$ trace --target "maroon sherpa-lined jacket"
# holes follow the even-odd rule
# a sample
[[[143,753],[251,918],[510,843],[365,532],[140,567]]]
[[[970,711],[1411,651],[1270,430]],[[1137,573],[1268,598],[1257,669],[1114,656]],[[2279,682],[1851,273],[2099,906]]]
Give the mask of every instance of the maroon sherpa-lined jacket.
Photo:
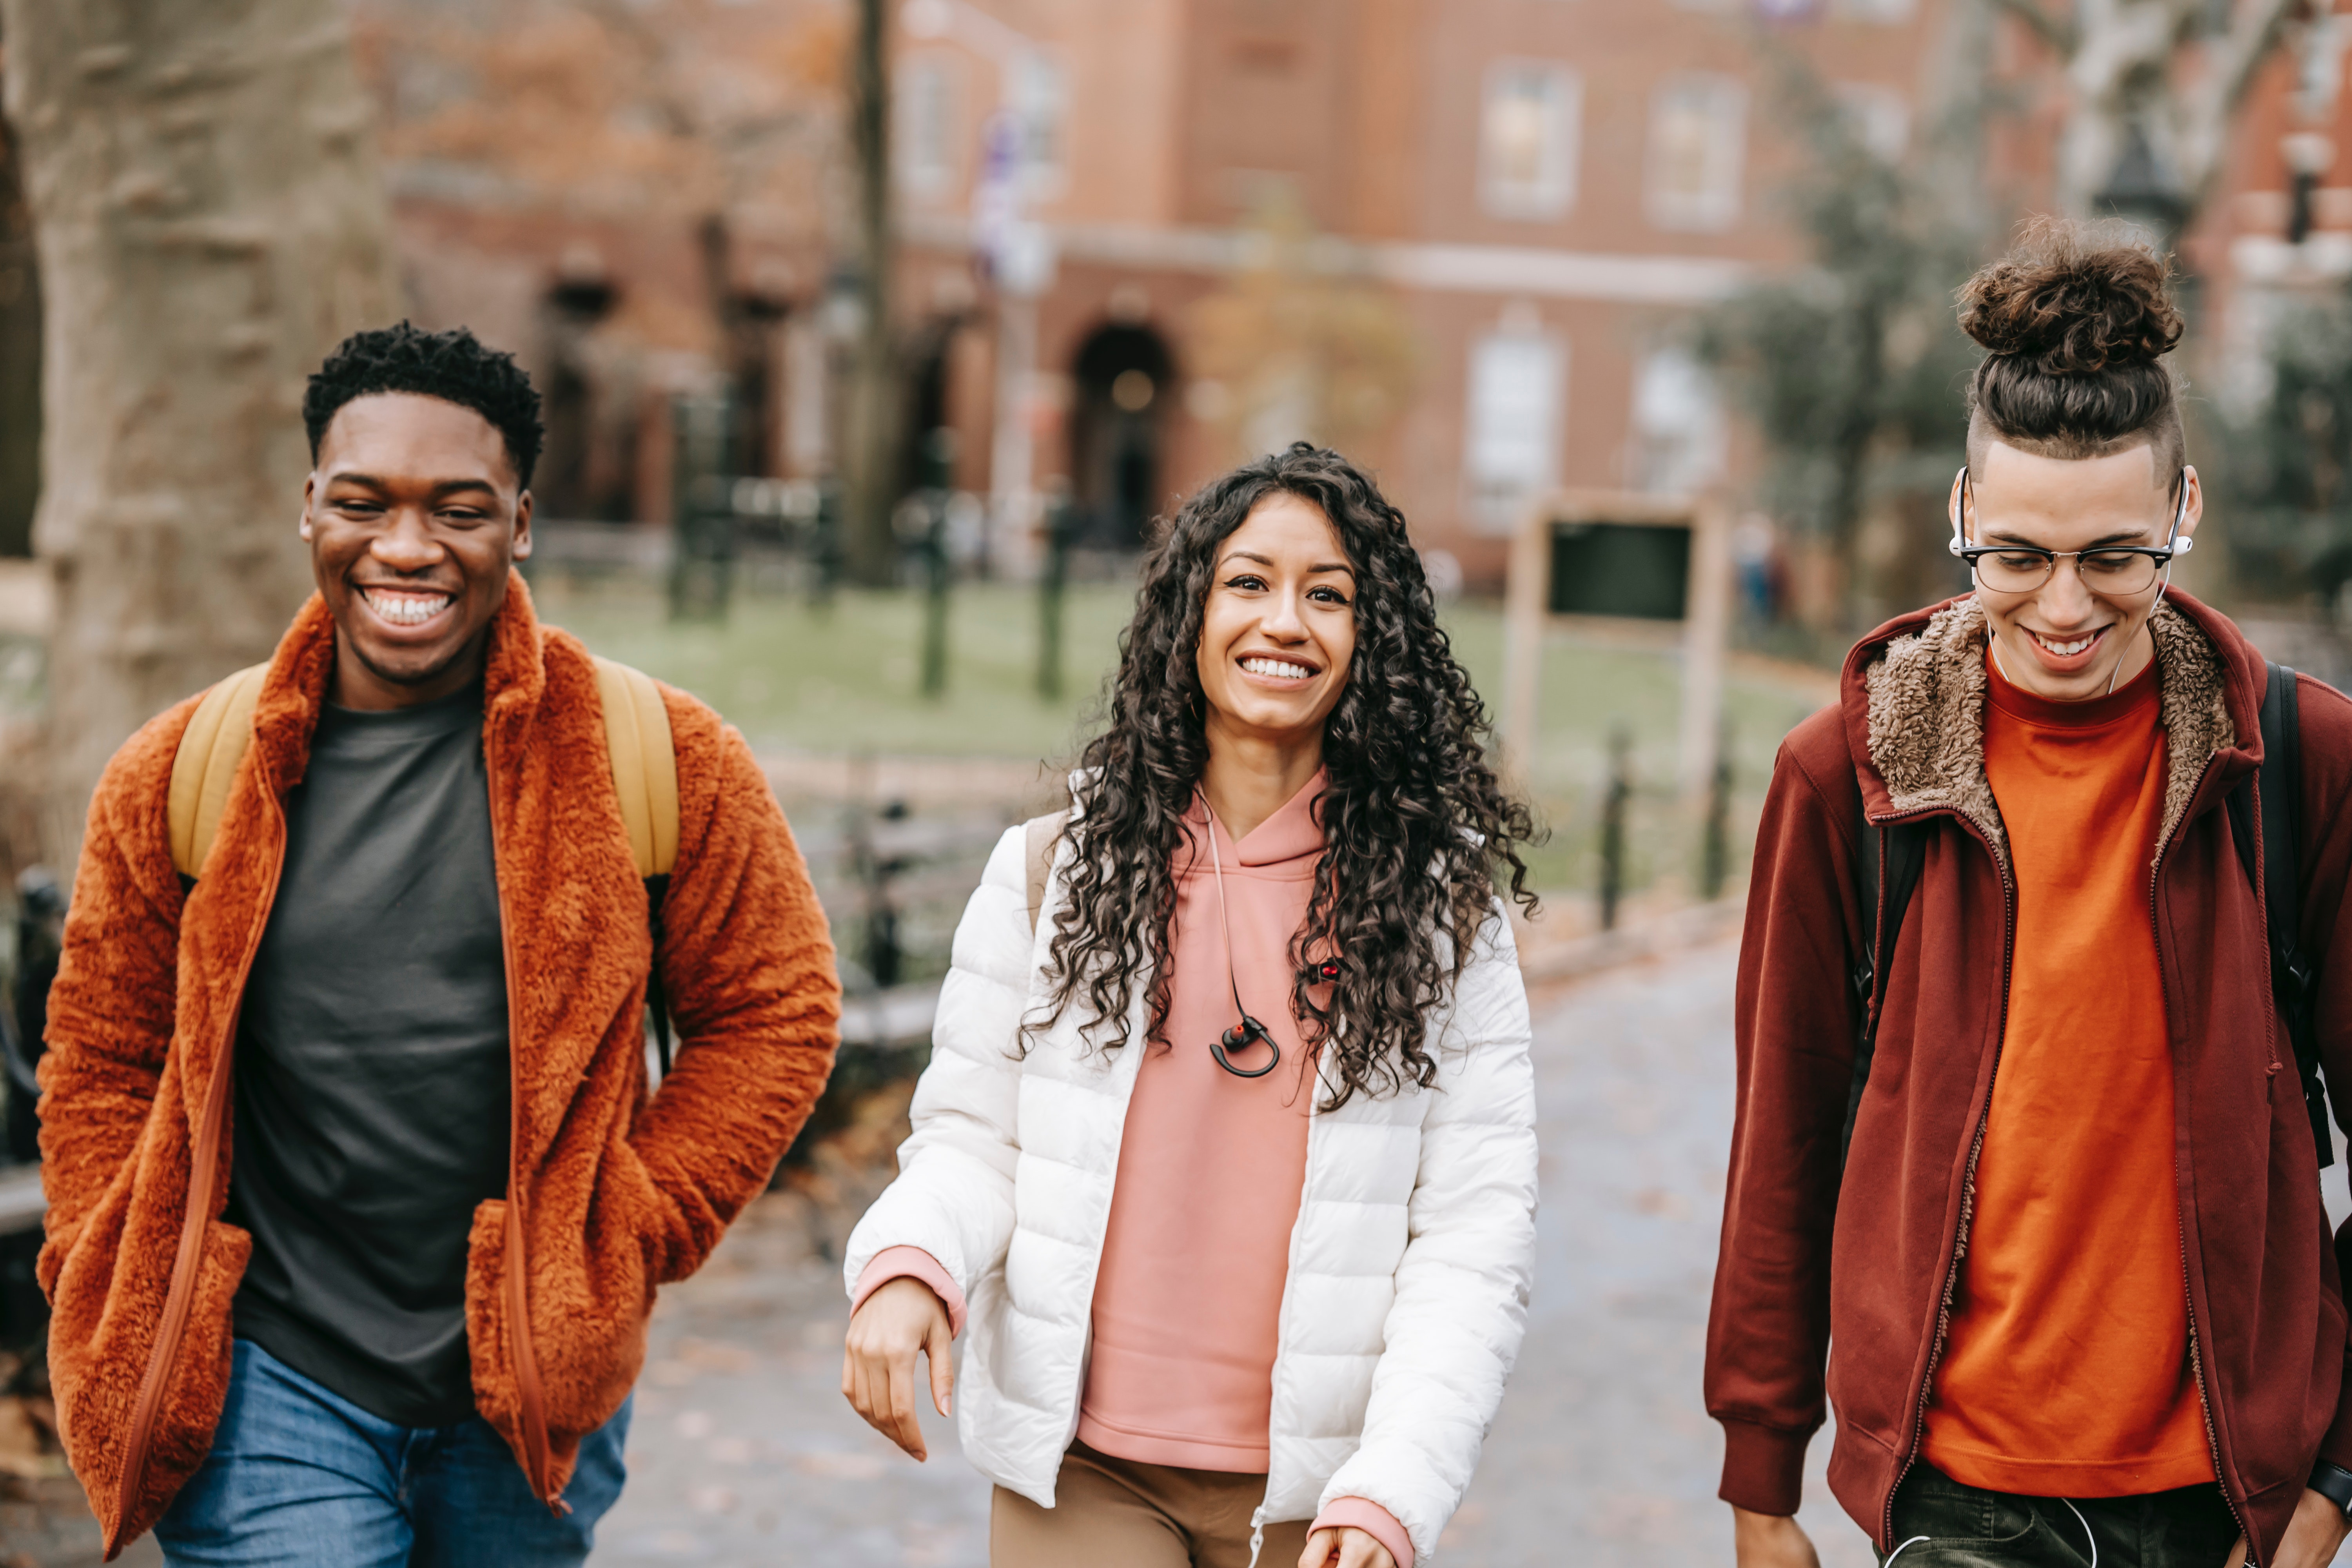
[[[1705,1370],[1707,1404],[1727,1434],[1722,1497],[1760,1513],[1794,1512],[1807,1444],[1832,1400],[1839,1418],[1829,1480],[1847,1510],[1887,1551],[1892,1494],[1913,1460],[1968,1237],[1972,1175],[2003,1034],[2013,921],[2010,848],[1983,767],[1984,617],[1969,597],[1891,621],[1848,656],[1840,703],[1798,726],[1781,749],[1759,833],[1737,989],[1738,1108]],[[2209,1420],[2217,1474],[2261,1563],[2271,1561],[2317,1458],[2352,1468],[2346,1313],[2292,1044],[2274,1018],[2263,901],[2240,862],[2223,798],[2259,768],[2264,660],[2225,617],[2176,591],[2153,619],[2171,772],[2147,885],[2178,1088],[2173,1137],[2192,1363]],[[2352,919],[2343,918],[2352,860],[2352,702],[2316,680],[2300,682],[2302,942],[2319,960],[2318,1037],[2341,1121],[2352,1106]],[[1855,835],[1863,808],[1872,821],[1928,824],[1923,871],[1885,975],[1874,1065],[1843,1173],[1838,1161],[1859,1017],[1851,976],[1876,915],[1857,895]],[[2134,1115],[2084,1083],[2084,1115]]]
[[[613,782],[593,660],[574,638],[539,625],[518,576],[494,625],[486,671],[484,738],[504,940],[515,1094],[509,1192],[474,1215],[467,1281],[467,1318],[477,1407],[507,1438],[539,1496],[559,1499],[583,1436],[613,1415],[635,1381],[656,1287],[692,1274],[768,1176],[824,1087],[837,1037],[838,990],[825,921],[780,808],[741,737],[693,698],[664,688],[679,777],[679,842],[662,910],[662,984],[682,1043],[673,1073],[649,1097],[642,1012],[653,954],[647,908]],[[168,847],[167,798],[173,759],[197,698],[154,719],[117,752],[94,795],[49,1016],[40,1110],[48,1231],[37,1274],[51,1300],[50,1364],[66,1447],[114,1553],[152,1524],[208,1450],[230,1376],[231,1307],[251,1242],[223,1220],[232,1137],[222,1138],[189,1312],[169,1330],[162,1321],[190,1194],[201,1108],[228,1064],[244,982],[270,910],[285,843],[287,790],[301,777],[334,661],[334,625],[314,596],[280,643],[258,698],[252,738],[200,880],[184,895]],[[124,1470],[152,1351],[177,1331],[150,1423],[143,1481],[126,1494]]]

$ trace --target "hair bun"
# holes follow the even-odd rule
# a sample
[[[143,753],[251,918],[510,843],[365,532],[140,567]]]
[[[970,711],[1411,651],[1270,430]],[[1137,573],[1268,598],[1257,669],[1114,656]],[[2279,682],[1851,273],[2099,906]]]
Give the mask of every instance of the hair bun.
[[[2105,241],[2077,224],[2046,223],[2032,230],[2015,253],[1980,271],[1961,289],[1959,324],[1990,354],[2032,362],[2033,369],[2049,375],[2093,375],[2113,368],[2153,363],[2175,347],[2184,331],[2185,321],[2168,295],[2167,261],[2145,245],[2111,237]]]

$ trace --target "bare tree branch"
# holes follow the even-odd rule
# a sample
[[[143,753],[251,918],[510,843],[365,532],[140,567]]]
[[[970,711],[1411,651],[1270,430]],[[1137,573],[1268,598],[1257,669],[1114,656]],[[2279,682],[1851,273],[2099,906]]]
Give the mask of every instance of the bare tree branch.
[[[2219,90],[2219,110],[2223,120],[2233,114],[2250,89],[2255,76],[2278,41],[2285,23],[2305,5],[2306,0],[2258,0],[2240,6],[2229,34],[2221,45],[2214,75]]]
[[[2229,33],[2218,42],[2205,88],[2190,97],[2183,121],[2181,177],[2193,209],[2201,209],[2221,175],[2231,119],[2250,90],[2255,78],[2278,44],[2287,23],[2303,9],[2306,0],[2248,0],[2237,7]]]
[[[1994,7],[2021,20],[2045,44],[2063,57],[2070,57],[2078,46],[2079,38],[2073,16],[2058,17],[2044,10],[2039,0],[1989,0]]]

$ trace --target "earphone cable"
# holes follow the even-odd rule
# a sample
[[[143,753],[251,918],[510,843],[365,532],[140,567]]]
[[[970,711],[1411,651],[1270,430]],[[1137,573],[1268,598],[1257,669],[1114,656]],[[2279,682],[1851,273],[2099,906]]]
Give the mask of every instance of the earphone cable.
[[[1219,910],[1221,933],[1227,963],[1228,983],[1237,1015],[1244,1024],[1250,1016],[1239,995],[1222,877],[1221,858],[1216,843],[1219,824],[1203,791],[1197,789],[1207,821],[1207,837],[1211,853]]]

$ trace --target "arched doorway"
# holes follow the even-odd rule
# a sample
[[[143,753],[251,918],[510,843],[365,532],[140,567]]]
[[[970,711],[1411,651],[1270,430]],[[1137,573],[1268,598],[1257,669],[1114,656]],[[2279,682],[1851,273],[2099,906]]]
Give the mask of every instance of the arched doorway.
[[[898,446],[899,493],[903,495],[931,486],[953,487],[955,479],[950,363],[955,335],[964,322],[960,315],[932,319],[917,332],[905,357],[912,372],[906,378],[904,420]]]
[[[1072,427],[1072,479],[1074,498],[1087,521],[1087,542],[1111,549],[1140,549],[1160,504],[1161,431],[1173,381],[1172,359],[1163,340],[1146,326],[1116,324],[1101,327],[1083,342],[1076,356]]]
[[[639,407],[630,353],[607,336],[604,327],[617,303],[619,289],[591,251],[568,256],[542,301],[544,366],[541,374],[545,436],[533,487],[540,516],[550,520],[628,521],[638,517],[635,428]]]

